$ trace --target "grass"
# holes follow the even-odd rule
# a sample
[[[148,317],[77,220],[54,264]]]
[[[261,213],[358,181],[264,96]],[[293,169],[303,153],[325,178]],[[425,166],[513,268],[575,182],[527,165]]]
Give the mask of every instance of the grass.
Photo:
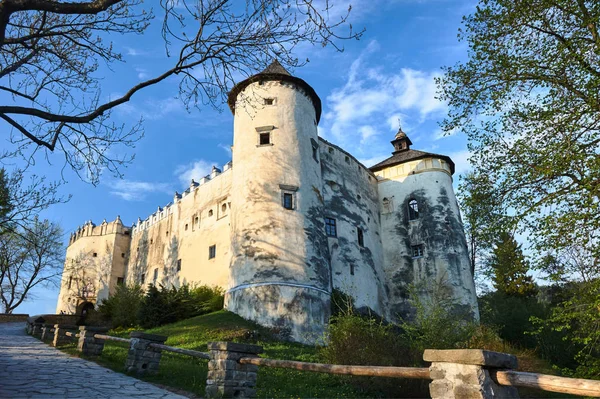
[[[144,332],[167,336],[166,345],[206,352],[206,343],[213,341],[227,341],[258,344],[264,348],[263,357],[311,362],[325,362],[317,347],[281,341],[274,338],[270,331],[227,311],[219,311],[148,330]],[[363,377],[337,376],[320,373],[303,372],[294,370],[260,367],[257,385],[257,398],[337,398],[382,397],[377,387],[381,385],[392,384],[412,392],[427,392],[426,384],[415,391],[414,380],[382,379],[373,378],[369,382]],[[160,363],[160,372],[156,375],[140,377],[142,380],[202,396],[204,392],[207,372],[207,361],[164,351]],[[471,347],[516,354],[519,359],[519,370],[549,374],[555,374],[550,365],[536,357],[532,351],[521,350],[498,340],[484,337],[471,343]],[[127,355],[128,344],[111,341],[107,341],[101,357],[90,359],[117,372],[124,372],[124,366]],[[569,395],[551,393],[538,390],[519,389],[522,398],[533,398],[574,397]],[[109,335],[128,337],[131,330],[111,330]],[[73,344],[60,348],[75,356],[80,356]],[[361,390],[357,386],[364,386],[366,390]],[[363,384],[352,383],[362,380]]]
[[[196,317],[171,324],[147,330],[145,332],[167,336],[166,345],[206,352],[206,344],[211,341],[227,341],[249,343],[261,345],[264,350],[262,356],[275,359],[283,359],[313,362],[323,362],[316,347],[276,340],[269,331],[234,314],[226,311],[220,311]],[[311,397],[318,398],[348,398],[363,397],[369,395],[354,388],[349,383],[351,377],[322,374],[283,369],[261,367],[258,374],[257,397],[262,398],[280,397],[285,398]],[[186,391],[199,396],[204,396],[207,368],[207,361],[186,356],[163,352],[160,364],[160,370],[157,375],[140,377],[146,381]],[[102,355],[92,360],[117,372],[124,372],[124,366],[127,355],[127,344],[107,340]],[[112,330],[109,335],[128,337],[131,330]],[[60,348],[73,355],[80,356],[73,344]]]

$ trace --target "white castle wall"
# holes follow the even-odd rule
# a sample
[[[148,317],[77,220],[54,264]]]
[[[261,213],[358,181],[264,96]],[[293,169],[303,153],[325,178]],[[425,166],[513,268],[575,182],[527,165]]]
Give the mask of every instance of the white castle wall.
[[[268,81],[251,83],[240,93],[235,111],[233,157],[234,168],[232,188],[232,254],[230,288],[226,296],[226,307],[233,312],[264,325],[289,329],[292,338],[299,341],[312,342],[323,335],[330,313],[330,282],[327,241],[324,230],[321,185],[321,166],[319,160],[313,158],[313,145],[318,143],[315,107],[307,95],[297,86],[288,82]],[[284,209],[282,202],[283,193],[290,193],[294,199],[294,210]],[[271,131],[271,144],[259,146],[259,132]],[[273,105],[264,105],[264,99],[273,99]]]
[[[471,275],[467,247],[457,202],[452,187],[452,179],[449,166],[444,160],[436,158],[428,158],[393,166],[376,172],[379,178],[379,197],[381,209],[381,231],[386,278],[389,288],[389,310],[392,318],[409,315],[412,311],[408,302],[409,286],[413,285],[424,298],[427,290],[450,288],[448,294],[455,300],[461,310],[472,314],[473,318],[478,319],[478,310],[474,283]],[[416,199],[419,207],[419,217],[413,221],[408,219],[408,202],[412,199]],[[414,258],[411,247],[415,245],[423,245],[424,253],[422,257]]]
[[[159,208],[156,212],[134,226],[132,234],[131,253],[127,271],[128,281],[132,283],[177,286],[187,283],[214,285],[226,287],[229,279],[230,247],[230,225],[231,202],[230,198],[232,171],[228,163],[227,169],[220,173],[215,169],[211,177],[203,178],[199,184],[191,184],[189,188],[180,195],[174,197],[173,202],[163,208]],[[216,256],[209,260],[209,247],[214,245],[216,249]]]
[[[347,152],[321,138],[322,191],[325,203],[323,216],[332,218],[336,221],[337,237],[328,237],[329,250],[331,259],[332,277],[333,287],[353,297],[357,308],[369,308],[382,316],[386,316],[387,298],[385,287],[385,275],[383,271],[383,251],[380,234],[379,213],[379,201],[376,176]],[[363,231],[364,247],[358,244],[358,228]]]

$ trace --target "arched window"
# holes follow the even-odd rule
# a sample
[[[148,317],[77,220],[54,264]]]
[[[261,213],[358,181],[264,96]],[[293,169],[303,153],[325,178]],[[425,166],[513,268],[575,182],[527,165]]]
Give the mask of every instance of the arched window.
[[[411,199],[408,204],[409,218],[409,220],[414,220],[419,218],[419,212],[418,203],[415,199]]]

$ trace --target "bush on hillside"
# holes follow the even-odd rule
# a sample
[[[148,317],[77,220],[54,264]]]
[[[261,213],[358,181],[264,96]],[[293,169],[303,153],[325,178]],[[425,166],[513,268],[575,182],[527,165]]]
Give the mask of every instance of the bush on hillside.
[[[191,287],[188,285],[184,285],[179,288],[174,287],[168,288],[162,286],[158,287],[150,285],[142,302],[138,315],[139,324],[144,328],[150,328],[219,310],[223,308],[223,290],[217,287],[201,286]]]
[[[116,289],[113,295],[101,302],[98,308],[98,312],[105,320],[109,321],[113,328],[122,327],[126,328],[138,325],[137,315],[142,303],[144,297],[144,293],[142,287],[138,285],[131,285],[119,284]]]

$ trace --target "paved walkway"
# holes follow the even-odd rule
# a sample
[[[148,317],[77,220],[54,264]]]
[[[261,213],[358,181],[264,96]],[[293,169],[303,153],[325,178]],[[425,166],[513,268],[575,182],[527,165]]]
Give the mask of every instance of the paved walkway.
[[[104,398],[184,399],[184,397],[159,388],[153,385],[119,373],[114,372],[89,361],[72,357],[25,334],[25,323],[0,323],[0,399],[33,398]]]

